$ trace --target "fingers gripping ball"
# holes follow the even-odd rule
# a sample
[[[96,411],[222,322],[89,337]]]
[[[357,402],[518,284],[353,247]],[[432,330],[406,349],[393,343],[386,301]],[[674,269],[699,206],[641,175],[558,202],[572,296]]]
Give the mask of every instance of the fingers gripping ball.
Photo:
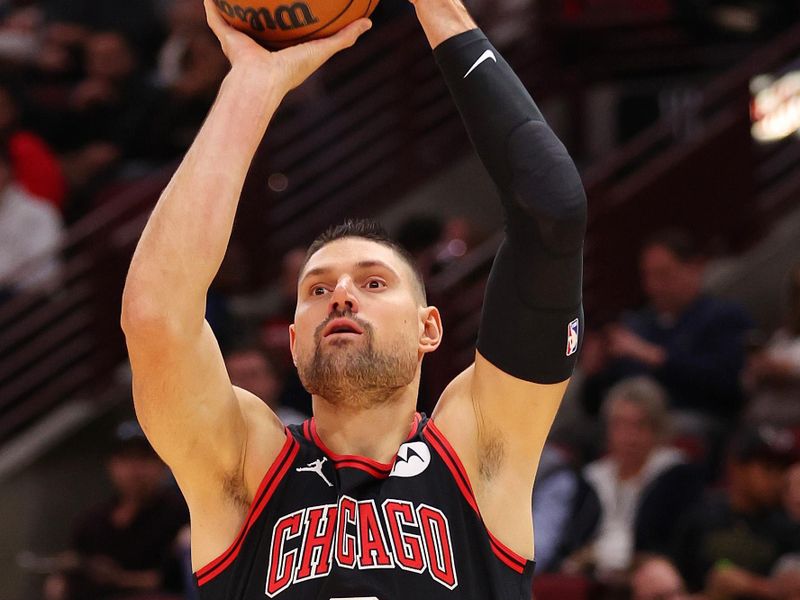
[[[357,19],[371,15],[379,0],[213,0],[214,4],[227,22],[237,29],[246,33],[264,45],[271,48],[282,48],[314,39],[330,36]]]

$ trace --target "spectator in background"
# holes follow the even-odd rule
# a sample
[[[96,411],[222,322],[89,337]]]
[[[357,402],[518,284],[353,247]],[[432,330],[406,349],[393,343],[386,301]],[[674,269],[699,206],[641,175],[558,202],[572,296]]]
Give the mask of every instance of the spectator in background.
[[[12,69],[27,66],[35,62],[40,46],[39,38],[44,19],[44,14],[40,7],[32,5],[10,6],[4,7],[0,29],[0,64],[6,69]]]
[[[703,600],[701,596],[692,596],[687,592],[685,584],[680,574],[672,563],[666,558],[654,555],[643,559],[637,567],[631,578],[631,600],[690,600],[694,597],[698,600]]]
[[[7,145],[13,178],[26,191],[33,196],[50,202],[59,212],[63,211],[66,194],[66,181],[58,159],[44,139],[32,132],[24,129],[20,126],[20,113],[18,104],[13,94],[7,87],[0,85],[0,143]]]
[[[426,282],[435,271],[437,249],[444,233],[444,224],[441,218],[435,215],[415,214],[408,217],[399,225],[396,236],[397,242],[412,254]]]
[[[740,412],[743,398],[740,386],[740,374],[744,366],[746,337],[753,323],[741,307],[703,293],[704,263],[687,233],[678,231],[667,231],[654,236],[645,244],[640,257],[641,281],[649,306],[626,315],[619,322],[607,328],[601,344],[591,345],[601,357],[589,357],[595,371],[586,383],[587,402],[591,406],[607,387],[622,378],[638,374],[649,374],[666,388],[674,414],[676,429],[681,432],[706,433],[734,420]]]
[[[280,395],[282,384],[277,370],[263,350],[257,346],[251,345],[237,348],[228,352],[225,358],[225,363],[231,382],[235,386],[250,392],[259,398],[275,413],[284,425],[300,424],[309,417],[292,408],[280,404]]]
[[[706,499],[690,512],[679,527],[673,550],[673,558],[691,589],[696,591],[705,590],[712,597],[737,598],[790,598],[784,579],[771,576],[781,557],[800,551],[800,536],[780,507],[787,469],[796,456],[796,444],[791,431],[764,426],[749,426],[735,436],[730,452],[728,468],[727,489]]]
[[[85,77],[72,90],[66,111],[54,116],[60,120],[59,133],[60,146],[66,153],[64,166],[74,188],[84,189],[102,175],[108,173],[124,159],[148,159],[149,153],[160,141],[154,137],[150,126],[152,115],[160,101],[159,93],[145,80],[138,57],[133,47],[121,32],[113,31],[93,32],[85,42]]]
[[[539,573],[551,571],[558,566],[563,543],[562,535],[575,511],[581,484],[579,476],[572,467],[569,457],[565,451],[548,441],[543,450],[535,481],[533,499],[533,517],[536,534],[536,557],[537,569]]]
[[[279,370],[284,384],[280,397],[280,404],[294,409],[303,414],[311,414],[311,397],[302,385],[292,360],[289,341],[289,325],[294,322],[294,315],[299,275],[306,256],[305,249],[295,248],[286,253],[281,261],[281,270],[277,286],[269,296],[265,298],[263,305],[267,312],[259,328],[259,339],[270,358]]]
[[[800,526],[800,462],[796,462],[788,471],[786,485],[784,496],[784,507],[786,512],[789,517],[796,525]]]
[[[289,340],[289,325],[294,322],[294,314],[300,270],[304,262],[306,251],[300,248],[295,248],[287,252],[282,258],[280,274],[276,285],[266,296],[262,296],[259,300],[263,316],[259,334],[260,341],[270,355],[278,364],[282,370],[293,366]]]
[[[471,222],[465,217],[453,217],[443,220],[439,216],[424,214],[414,214],[403,221],[398,228],[397,235],[398,242],[411,253],[426,281],[432,276],[447,268],[450,264],[464,257],[474,243],[476,236]]]
[[[90,34],[86,28],[78,24],[59,22],[50,22],[45,24],[38,37],[39,43],[38,51],[32,65],[32,75],[30,83],[37,91],[34,95],[37,105],[41,104],[41,111],[59,108],[67,102],[69,85],[76,84],[82,74],[82,59],[84,39]]]
[[[159,51],[155,75],[157,84],[165,93],[164,104],[160,107],[153,125],[155,131],[164,131],[157,136],[162,140],[160,152],[163,159],[172,159],[182,154],[189,147],[215,98],[221,82],[229,66],[216,39],[208,29],[203,4],[194,0],[174,0],[168,10],[169,34]]]
[[[751,390],[752,397],[748,412],[749,419],[756,422],[787,426],[800,426],[800,263],[790,270],[788,290],[788,307],[784,327],[777,331],[764,349],[752,356],[749,362],[745,377]]]
[[[784,0],[672,0],[678,15],[699,36],[705,41],[715,38],[762,38],[779,32],[796,19],[798,14],[798,3]]]
[[[603,406],[607,429],[607,456],[586,466],[583,475],[599,501],[595,504],[587,503],[583,510],[597,510],[589,539],[579,541],[569,530],[565,537],[572,543],[583,542],[583,546],[567,560],[566,569],[573,571],[593,570],[599,579],[614,583],[624,581],[634,563],[636,552],[663,552],[669,548],[673,522],[702,494],[702,480],[695,468],[687,464],[681,451],[666,446],[669,429],[666,394],[659,385],[647,377],[638,377],[620,382],[610,390]],[[577,527],[591,520],[585,515],[578,515],[573,521]]]
[[[0,195],[0,301],[22,293],[50,292],[58,283],[61,266],[59,247],[63,237],[63,227],[59,213],[49,201],[35,197],[21,187],[13,178],[10,161],[4,147],[0,147]]]
[[[255,294],[236,296],[232,294],[228,298],[231,312],[238,319],[243,331],[256,330],[259,344],[276,370],[279,380],[283,383],[279,399],[279,405],[290,407],[301,414],[311,414],[311,397],[303,387],[294,366],[289,343],[289,326],[294,320],[294,310],[300,269],[304,263],[306,251],[304,248],[293,248],[281,257],[280,273],[272,286]],[[241,262],[240,273],[246,268]],[[233,246],[229,246],[228,255],[233,250]]]
[[[63,562],[72,566],[63,574],[50,577],[45,583],[45,600],[90,600],[119,599],[147,592],[181,592],[180,566],[172,563],[174,547],[178,533],[188,522],[188,511],[183,500],[167,482],[168,470],[151,448],[135,421],[120,424],[108,460],[108,472],[115,491],[113,498],[90,510],[80,519],[73,538],[71,551],[63,557]]]
[[[785,513],[791,521],[794,527],[796,537],[800,538],[800,462],[795,462],[787,472],[786,483],[783,502]],[[794,589],[796,594],[791,600],[800,600],[800,551],[793,554],[785,555],[780,559],[773,572],[776,577],[780,578],[783,585],[790,589]]]
[[[92,31],[112,30],[122,32],[138,50],[146,65],[150,66],[165,33],[154,0],[137,0],[133,2],[125,2],[109,0],[40,0],[49,22],[77,25]]]

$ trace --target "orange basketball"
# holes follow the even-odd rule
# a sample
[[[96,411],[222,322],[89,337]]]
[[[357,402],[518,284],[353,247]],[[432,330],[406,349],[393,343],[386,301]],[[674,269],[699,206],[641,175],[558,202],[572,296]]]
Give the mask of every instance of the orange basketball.
[[[246,33],[264,45],[271,48],[282,48],[306,41],[331,35],[357,19],[370,16],[379,0],[212,0],[225,20],[237,29]]]

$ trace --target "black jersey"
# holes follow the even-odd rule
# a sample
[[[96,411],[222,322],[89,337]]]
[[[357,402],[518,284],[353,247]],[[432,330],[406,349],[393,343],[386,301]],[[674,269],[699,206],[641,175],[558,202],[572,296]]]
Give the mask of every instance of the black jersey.
[[[316,433],[314,419],[289,428],[286,443],[261,483],[240,534],[227,551],[195,574],[201,600],[257,600],[265,597],[283,600],[392,600],[531,599],[533,564],[504,546],[488,532],[481,518],[465,469],[449,443],[431,420],[418,414],[406,442],[402,444],[392,464],[383,464],[364,457],[338,455],[327,449]]]

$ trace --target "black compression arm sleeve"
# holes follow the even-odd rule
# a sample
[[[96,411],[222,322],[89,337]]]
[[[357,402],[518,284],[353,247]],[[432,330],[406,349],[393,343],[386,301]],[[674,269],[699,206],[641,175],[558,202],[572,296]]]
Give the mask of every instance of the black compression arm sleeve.
[[[565,381],[572,373],[582,332],[582,253],[587,214],[585,193],[577,170],[565,148],[552,131],[517,76],[479,30],[472,30],[448,39],[433,51],[460,112],[474,147],[499,190],[505,213],[505,238],[492,267],[485,298],[477,348],[485,358],[506,373],[528,381],[547,384]]]

